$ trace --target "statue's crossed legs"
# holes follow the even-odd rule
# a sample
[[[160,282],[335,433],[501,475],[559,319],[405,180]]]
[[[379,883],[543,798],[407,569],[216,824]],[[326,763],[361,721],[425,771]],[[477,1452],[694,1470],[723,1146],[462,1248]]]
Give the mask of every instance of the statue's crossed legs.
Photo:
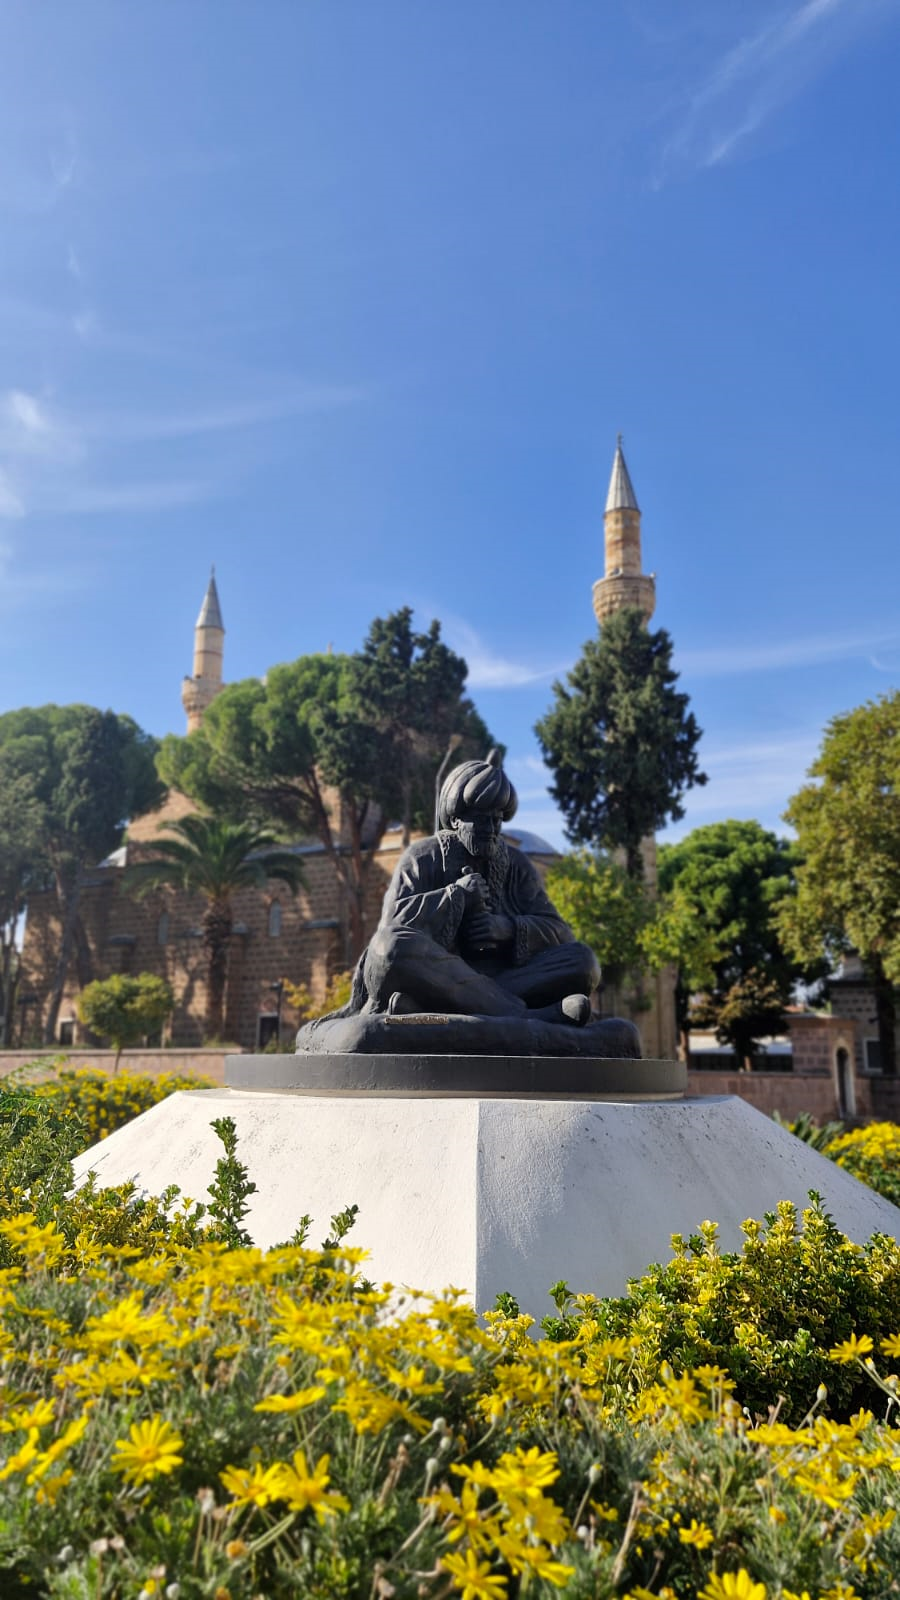
[[[546,1020],[583,1026],[590,1016],[588,997],[599,981],[599,968],[591,949],[578,941],[546,948],[520,965],[511,966],[492,976],[479,972],[460,955],[449,952],[426,935],[408,928],[378,930],[367,949],[364,973],[371,1009],[384,1012],[400,996],[399,1003],[405,1010],[491,1017],[522,1017],[532,1010]]]

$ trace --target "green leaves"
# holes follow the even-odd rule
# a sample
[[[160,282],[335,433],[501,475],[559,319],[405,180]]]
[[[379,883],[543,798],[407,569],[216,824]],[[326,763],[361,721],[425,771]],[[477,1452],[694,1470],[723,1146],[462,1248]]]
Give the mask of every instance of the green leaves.
[[[859,951],[875,985],[883,1071],[894,1072],[896,1065],[893,985],[900,983],[900,692],[896,691],[831,720],[808,781],[790,801],[784,816],[796,829],[803,858],[796,901],[783,907],[779,921],[786,944],[801,959],[824,951],[834,961],[852,947]]]
[[[285,883],[293,894],[305,878],[299,856],[278,846],[273,834],[248,822],[238,822],[197,813],[171,823],[154,844],[155,858],[134,863],[127,871],[127,884],[141,894],[169,886],[202,896],[206,903],[203,919],[203,938],[209,961],[206,1020],[208,1037],[219,1037],[222,1029],[229,947],[232,931],[231,899],[242,888],[264,888],[271,879]]]
[[[658,848],[658,873],[661,892],[684,913],[686,938],[678,950],[681,1023],[714,1028],[721,1042],[731,1044],[740,1058],[750,1058],[756,1041],[777,1029],[796,982],[821,976],[821,960],[797,960],[786,947],[780,931],[779,910],[794,899],[800,853],[794,844],[778,837],[754,821],[730,821],[699,827],[677,843]],[[690,995],[701,995],[690,1005]]]
[[[630,876],[641,875],[640,841],[683,814],[682,798],[687,788],[707,782],[695,755],[701,731],[688,707],[688,696],[676,690],[677,675],[671,667],[672,641],[664,630],[649,632],[639,611],[626,609],[608,619],[599,638],[588,641],[566,684],[554,684],[555,704],[536,726],[536,733],[555,778],[550,790],[563,812],[572,842],[624,851]]]
[[[85,987],[78,996],[77,1007],[79,1019],[96,1035],[111,1042],[117,1052],[116,1067],[122,1050],[157,1031],[171,1012],[174,1002],[172,990],[164,979],[149,973],[135,975],[117,973],[104,980],[96,980]]]
[[[831,720],[808,781],[790,801],[784,817],[796,828],[804,862],[799,872],[797,905],[784,913],[784,937],[798,953],[807,954],[823,946],[836,955],[852,944],[865,959],[874,959],[891,982],[900,984],[900,692],[895,692]]]
[[[316,835],[331,855],[335,871],[347,890],[351,929],[345,959],[354,962],[365,942],[366,852],[376,845],[387,822],[399,819],[406,835],[414,824],[432,827],[435,775],[453,734],[459,738],[459,759],[484,754],[492,741],[488,730],[463,692],[467,664],[441,641],[438,621],[424,633],[414,631],[410,607],[373,622],[361,651],[352,656],[312,655],[272,668],[263,681],[249,680],[226,687],[207,710],[201,728],[182,739],[165,739],[158,765],[163,779],[220,816],[267,825],[293,841]]]

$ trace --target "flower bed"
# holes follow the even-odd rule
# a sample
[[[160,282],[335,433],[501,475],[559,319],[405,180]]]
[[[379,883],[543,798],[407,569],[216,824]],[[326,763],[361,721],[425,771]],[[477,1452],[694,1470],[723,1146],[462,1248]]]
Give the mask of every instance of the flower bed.
[[[900,1437],[891,1364],[900,1356],[900,1249],[892,1239],[851,1245],[814,1202],[801,1221],[787,1204],[763,1222],[747,1222],[742,1253],[721,1254],[710,1222],[616,1300],[600,1301],[557,1284],[541,1338],[508,1297],[482,1319],[453,1290],[434,1298],[366,1284],[364,1255],[344,1243],[353,1209],[334,1219],[327,1247],[307,1249],[302,1218],[295,1241],[265,1254],[240,1243],[250,1184],[226,1119],[217,1125],[225,1149],[205,1208],[170,1195],[141,1201],[130,1188],[70,1193],[68,1156],[87,1139],[68,1084],[63,1095],[11,1088],[0,1093],[0,1593],[2,1600],[432,1600],[539,1600],[558,1593],[584,1600],[879,1600],[895,1591],[900,1564]]]

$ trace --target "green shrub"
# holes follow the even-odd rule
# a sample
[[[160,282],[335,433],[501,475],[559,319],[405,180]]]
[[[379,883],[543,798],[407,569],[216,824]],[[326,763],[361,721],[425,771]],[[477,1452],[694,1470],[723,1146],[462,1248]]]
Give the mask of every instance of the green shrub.
[[[598,1337],[634,1338],[637,1349],[630,1378],[637,1391],[656,1380],[664,1363],[678,1372],[711,1364],[726,1369],[736,1383],[736,1399],[754,1415],[764,1416],[777,1401],[784,1421],[801,1419],[821,1383],[828,1385],[830,1413],[843,1418],[872,1397],[863,1374],[853,1366],[834,1373],[827,1352],[860,1328],[879,1338],[900,1329],[900,1246],[891,1238],[876,1235],[864,1246],[856,1246],[837,1229],[816,1195],[803,1215],[800,1227],[795,1206],[785,1201],[762,1222],[745,1221],[742,1252],[721,1253],[715,1223],[707,1222],[688,1240],[673,1235],[673,1260],[653,1266],[620,1298],[598,1301],[591,1296],[567,1297],[564,1284],[557,1298],[563,1315],[544,1321],[550,1337],[571,1338],[586,1321],[596,1327]]]
[[[170,1073],[156,1077],[126,1071],[113,1077],[96,1068],[62,1069],[50,1080],[26,1086],[25,1092],[53,1107],[55,1114],[61,1118],[69,1117],[80,1126],[84,1149],[100,1141],[144,1111],[164,1100],[168,1095],[179,1090],[214,1088],[212,1081],[198,1076],[180,1076]]]
[[[791,1429],[779,1418],[753,1427],[731,1395],[731,1379],[713,1365],[679,1376],[663,1365],[653,1382],[635,1386],[636,1335],[605,1337],[585,1314],[572,1342],[529,1338],[527,1319],[496,1313],[483,1325],[454,1293],[397,1300],[363,1287],[357,1274],[359,1252],[196,1248],[129,1261],[102,1255],[74,1273],[60,1230],[23,1215],[0,1222],[17,1267],[0,1281],[4,1395],[0,1447],[0,1592],[6,1600],[395,1600],[545,1600],[563,1590],[568,1600],[737,1600],[883,1600],[900,1568],[900,1434],[866,1412],[839,1426],[812,1413]],[[831,1373],[853,1368],[892,1412],[892,1394],[863,1371],[873,1341],[860,1337],[832,1351]]]
[[[824,1152],[829,1158],[874,1189],[894,1204],[900,1206],[900,1126],[891,1122],[879,1122],[835,1137],[827,1145]]]

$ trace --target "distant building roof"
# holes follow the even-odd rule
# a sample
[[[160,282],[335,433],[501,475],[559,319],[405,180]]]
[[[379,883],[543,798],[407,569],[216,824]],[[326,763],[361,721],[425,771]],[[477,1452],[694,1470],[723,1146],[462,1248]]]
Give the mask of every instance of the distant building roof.
[[[224,633],[224,627],[215,578],[214,566],[211,571],[210,579],[197,622],[196,627],[207,627],[221,629]]]
[[[514,827],[505,827],[502,831],[505,840],[529,855],[558,855],[559,851],[555,847],[535,833]]]
[[[605,509],[606,512],[621,509],[639,510],[639,508],[622,449],[622,438],[619,434],[616,448]]]

